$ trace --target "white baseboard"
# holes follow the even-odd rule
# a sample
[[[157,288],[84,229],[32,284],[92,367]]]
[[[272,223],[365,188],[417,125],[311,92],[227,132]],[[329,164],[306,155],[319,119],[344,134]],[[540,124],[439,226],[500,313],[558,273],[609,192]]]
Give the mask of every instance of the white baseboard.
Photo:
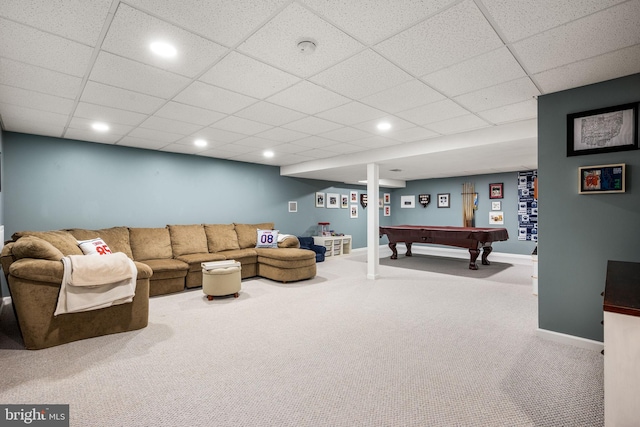
[[[570,335],[538,328],[535,333],[540,337],[548,340],[591,350],[600,351],[604,349],[604,344],[601,342]]]

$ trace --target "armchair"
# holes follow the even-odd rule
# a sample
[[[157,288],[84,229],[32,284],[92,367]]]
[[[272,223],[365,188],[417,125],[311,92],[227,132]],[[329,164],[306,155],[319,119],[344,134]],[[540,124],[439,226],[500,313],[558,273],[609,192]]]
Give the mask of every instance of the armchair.
[[[298,241],[299,239],[301,249],[306,249],[314,251],[316,254],[316,262],[321,262],[325,260],[325,256],[326,248],[325,246],[315,245],[313,237],[302,237],[298,236]]]

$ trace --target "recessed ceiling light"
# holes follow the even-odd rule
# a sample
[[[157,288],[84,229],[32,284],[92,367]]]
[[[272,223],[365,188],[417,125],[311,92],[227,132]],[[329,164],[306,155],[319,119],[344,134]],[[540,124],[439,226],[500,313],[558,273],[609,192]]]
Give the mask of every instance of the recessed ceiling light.
[[[274,157],[274,152],[269,150],[264,152],[263,153],[264,157],[270,158]]]
[[[109,126],[105,123],[100,122],[96,122],[91,125],[94,130],[101,132],[105,132],[109,130]]]
[[[199,147],[203,147],[207,146],[207,141],[206,141],[202,139],[198,139],[194,141],[194,144]]]
[[[150,49],[156,54],[162,57],[169,58],[173,57],[177,54],[177,50],[173,45],[163,42],[154,42],[150,44]]]
[[[382,122],[378,124],[377,127],[379,130],[384,131],[388,130],[391,128],[391,124],[388,122]]]

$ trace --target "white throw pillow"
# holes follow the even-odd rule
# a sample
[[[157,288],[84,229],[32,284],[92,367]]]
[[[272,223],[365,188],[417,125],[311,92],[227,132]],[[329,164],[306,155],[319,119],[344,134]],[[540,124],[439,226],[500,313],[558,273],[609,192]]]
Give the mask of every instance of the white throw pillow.
[[[279,230],[267,230],[257,229],[257,243],[256,248],[278,248],[278,236]]]
[[[106,243],[100,238],[96,238],[90,240],[78,241],[78,245],[82,251],[86,255],[108,255],[112,253],[110,249]]]

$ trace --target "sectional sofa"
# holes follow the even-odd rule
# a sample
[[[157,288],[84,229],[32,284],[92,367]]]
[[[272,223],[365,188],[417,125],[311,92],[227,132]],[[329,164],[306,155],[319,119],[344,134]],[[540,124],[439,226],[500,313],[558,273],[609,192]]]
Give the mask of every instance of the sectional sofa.
[[[116,227],[96,230],[72,229],[49,231],[25,231],[14,233],[11,240],[6,243],[0,256],[2,266],[10,291],[13,305],[26,348],[39,349],[91,337],[145,328],[148,320],[148,297],[173,293],[202,286],[202,262],[233,259],[241,263],[242,279],[257,276],[285,283],[312,278],[316,273],[315,252],[299,248],[299,240],[294,235],[284,239],[274,248],[257,247],[257,230],[272,230],[275,223],[245,224],[221,224],[170,225],[156,228]],[[90,311],[53,316],[63,276],[62,257],[69,255],[83,255],[77,241],[101,238],[112,252],[124,252],[137,266],[136,294],[133,302]]]

